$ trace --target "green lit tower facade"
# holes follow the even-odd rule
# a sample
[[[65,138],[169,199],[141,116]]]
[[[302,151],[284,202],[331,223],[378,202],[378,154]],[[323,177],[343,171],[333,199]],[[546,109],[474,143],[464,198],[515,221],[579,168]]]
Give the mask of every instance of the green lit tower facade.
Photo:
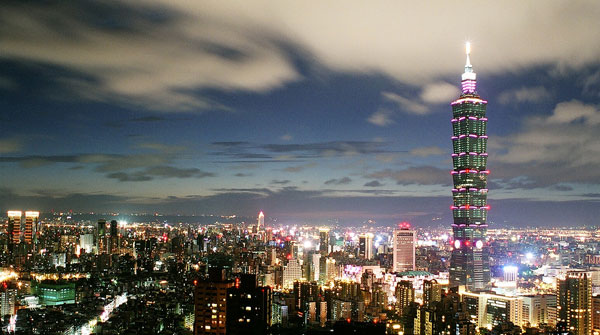
[[[487,202],[487,180],[489,173],[487,169],[487,142],[488,138],[486,130],[487,123],[486,110],[487,101],[483,100],[476,92],[476,76],[470,62],[470,45],[467,43],[467,59],[461,83],[462,93],[459,98],[451,103],[453,116],[451,121],[452,125],[452,137],[453,151],[452,156],[453,168],[451,172],[453,180],[453,204],[451,208],[453,215],[453,248],[450,269],[450,287],[464,285],[468,290],[475,291],[486,289],[490,281],[489,258],[488,246],[486,242],[487,222],[487,213],[490,208]]]

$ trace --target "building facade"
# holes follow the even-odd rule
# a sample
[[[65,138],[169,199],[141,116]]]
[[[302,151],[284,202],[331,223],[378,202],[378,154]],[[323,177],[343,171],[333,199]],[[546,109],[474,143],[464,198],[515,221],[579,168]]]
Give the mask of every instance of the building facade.
[[[470,62],[470,48],[467,43],[467,60],[461,83],[462,93],[460,97],[451,103],[453,116],[451,121],[452,125],[453,168],[451,172],[453,180],[453,203],[451,207],[453,214],[453,247],[450,270],[450,287],[455,287],[463,285],[470,290],[484,290],[490,282],[489,255],[486,239],[487,229],[487,213],[490,208],[487,202],[487,180],[489,173],[487,169],[487,142],[488,138],[486,128],[487,124],[486,109],[487,101],[483,100],[476,92],[476,76]]]
[[[408,225],[401,225],[400,229],[394,230],[393,241],[393,272],[402,272],[415,270],[415,255],[416,235],[416,231],[410,230]]]

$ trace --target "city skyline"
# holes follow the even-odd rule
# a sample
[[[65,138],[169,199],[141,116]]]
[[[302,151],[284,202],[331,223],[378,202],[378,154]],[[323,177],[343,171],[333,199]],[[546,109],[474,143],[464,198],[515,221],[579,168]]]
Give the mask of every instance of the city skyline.
[[[470,39],[484,97],[488,99],[490,171],[490,222],[501,225],[595,225],[600,214],[600,162],[599,157],[600,49],[594,33],[600,29],[600,6],[593,2],[551,2],[537,8],[516,2],[499,4],[470,4],[468,15],[461,6],[440,2],[405,8],[401,4],[367,7],[352,2],[343,8],[322,4],[287,6],[260,2],[243,8],[217,2],[200,5],[157,1],[148,3],[6,4],[0,18],[3,43],[0,58],[0,174],[0,209],[101,211],[255,215],[259,211],[288,222],[316,221],[334,218],[353,224],[371,218],[379,222],[451,223],[450,138],[448,103],[460,93],[457,74],[463,61],[462,43]],[[466,15],[473,21],[468,25],[457,19]]]

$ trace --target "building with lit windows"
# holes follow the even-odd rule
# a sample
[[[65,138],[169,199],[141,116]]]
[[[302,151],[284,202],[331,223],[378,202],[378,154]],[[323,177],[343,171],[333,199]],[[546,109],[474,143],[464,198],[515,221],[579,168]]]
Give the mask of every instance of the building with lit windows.
[[[564,279],[558,281],[558,308],[560,321],[565,322],[570,332],[574,335],[592,335],[592,273],[588,271],[569,271]]]
[[[302,279],[302,268],[297,259],[290,259],[285,267],[284,266],[282,280],[284,289],[292,289],[295,281]]]
[[[243,274],[235,281],[235,285],[227,290],[227,295],[226,330],[228,334],[266,334],[271,325],[272,315],[272,295],[271,288],[267,286],[258,286],[256,276],[251,274]]]
[[[415,270],[415,258],[416,236],[416,231],[410,229],[410,225],[404,223],[400,225],[400,229],[395,230],[393,234],[393,272],[402,272]]]
[[[39,217],[39,211],[25,211],[25,216],[24,239],[26,244],[32,244],[35,242]]]
[[[55,306],[67,304],[75,304],[75,283],[61,282],[41,282],[37,287],[37,293],[41,304],[47,306]]]
[[[323,255],[328,255],[330,251],[329,249],[330,242],[329,229],[324,228],[320,228],[322,229],[319,229],[319,238],[320,242],[319,247],[319,252]]]
[[[359,257],[371,260],[373,257],[373,234],[369,233],[365,233],[367,234],[361,234],[359,237]]]
[[[20,243],[21,233],[21,223],[22,211],[8,211],[8,226],[7,228],[9,236],[9,251],[13,251],[14,246]]]
[[[107,253],[106,252],[106,247],[107,249],[106,242],[106,220],[102,219],[101,219],[97,221],[96,240],[96,248],[97,254]]]
[[[209,279],[204,281],[199,281],[195,282],[194,304],[195,305],[194,330],[194,335],[205,334],[209,334],[213,335],[220,334],[226,334],[227,298],[227,290],[234,286],[234,282],[230,280],[225,280],[225,271],[217,271],[215,268],[209,275]]]
[[[487,212],[490,208],[487,203],[487,180],[489,173],[487,169],[487,142],[488,138],[486,128],[487,124],[486,109],[487,101],[482,99],[476,92],[476,75],[470,62],[470,45],[467,43],[467,59],[461,83],[462,93],[459,98],[451,103],[453,116],[451,120],[453,153],[452,154],[453,168],[451,172],[453,179],[453,204],[451,208],[453,215],[453,231],[454,241],[450,269],[450,287],[455,287],[463,285],[469,290],[482,290],[486,288],[490,281],[489,258],[486,240],[487,226]]]

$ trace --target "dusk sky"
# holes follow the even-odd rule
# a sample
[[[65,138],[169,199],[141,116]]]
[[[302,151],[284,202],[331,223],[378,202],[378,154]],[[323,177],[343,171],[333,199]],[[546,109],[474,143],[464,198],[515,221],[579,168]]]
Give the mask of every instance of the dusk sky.
[[[352,224],[371,218],[379,222],[411,221],[417,223],[451,224],[451,101],[459,97],[460,76],[465,67],[464,42],[472,42],[471,60],[478,79],[478,92],[488,103],[490,222],[513,225],[596,225],[600,219],[600,1],[409,1],[139,1],[3,2],[0,7],[0,209],[108,211],[255,215],[260,210],[285,222],[320,221],[336,218]]]

